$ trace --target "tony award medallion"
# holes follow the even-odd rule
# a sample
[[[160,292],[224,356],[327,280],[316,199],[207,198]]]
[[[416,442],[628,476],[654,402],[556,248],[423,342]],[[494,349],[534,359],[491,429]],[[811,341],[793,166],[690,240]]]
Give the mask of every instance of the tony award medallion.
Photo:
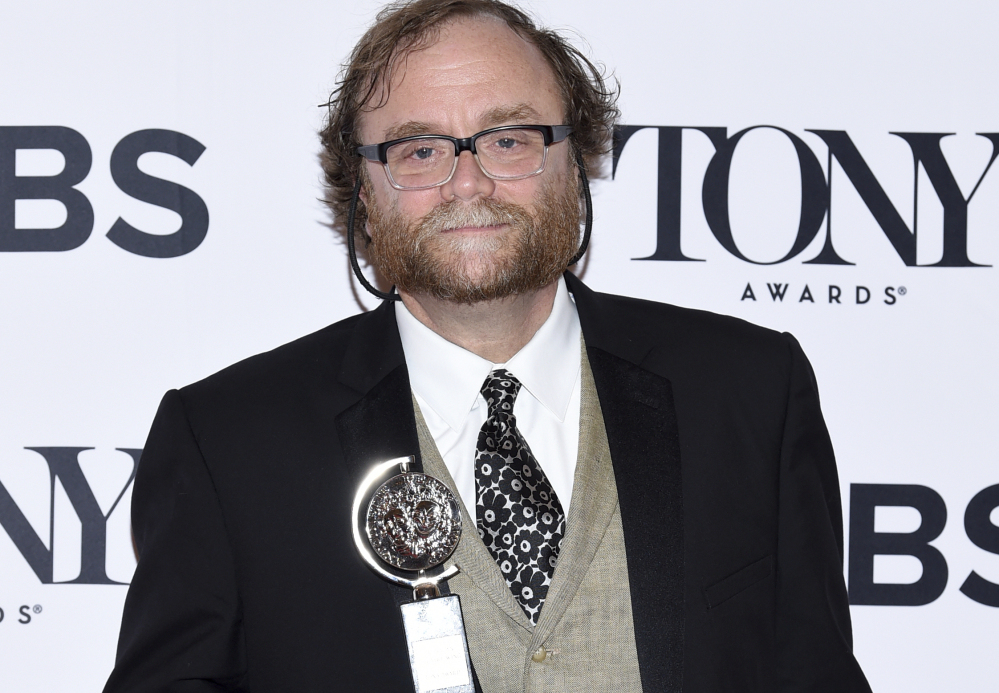
[[[416,693],[473,693],[471,666],[458,595],[440,596],[439,584],[457,574],[459,568],[442,566],[457,546],[461,536],[461,517],[458,503],[451,491],[440,481],[425,474],[409,471],[414,458],[410,456],[386,461],[375,466],[362,482],[355,496],[352,510],[354,542],[362,558],[380,577],[413,590],[415,600],[401,605]]]

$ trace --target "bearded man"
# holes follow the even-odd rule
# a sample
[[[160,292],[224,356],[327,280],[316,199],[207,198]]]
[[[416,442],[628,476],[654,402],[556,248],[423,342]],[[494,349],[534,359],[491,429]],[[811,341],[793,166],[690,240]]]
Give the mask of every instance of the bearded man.
[[[117,662],[106,691],[406,691],[414,687],[399,603],[412,597],[374,575],[357,555],[352,536],[352,499],[360,481],[378,462],[412,454],[417,468],[443,482],[458,500],[465,531],[447,564],[459,570],[447,587],[460,597],[476,691],[869,691],[851,651],[850,615],[842,575],[842,523],[836,469],[811,370],[795,339],[729,318],[593,292],[567,271],[581,253],[581,208],[589,215],[585,170],[606,151],[617,111],[599,72],[556,33],[537,28],[523,12],[494,0],[420,0],[385,9],[351,54],[322,136],[329,201],[337,219],[346,222],[352,258],[356,224],[374,268],[397,289],[378,307],[165,396],[139,465],[133,497],[133,526],[140,559],[126,603]],[[401,525],[392,516],[392,541],[400,542]]]

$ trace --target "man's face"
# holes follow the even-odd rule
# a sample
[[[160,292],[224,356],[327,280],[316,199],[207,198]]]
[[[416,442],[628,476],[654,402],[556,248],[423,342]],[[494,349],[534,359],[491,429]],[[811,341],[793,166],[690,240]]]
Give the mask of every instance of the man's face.
[[[579,228],[578,188],[566,141],[550,146],[545,169],[539,176],[513,181],[492,180],[483,173],[469,151],[461,153],[452,179],[441,187],[405,192],[393,189],[381,164],[367,162],[365,188],[369,232],[373,240],[369,253],[374,264],[388,280],[410,293],[425,293],[442,299],[470,303],[538,289],[556,279],[576,250]],[[515,124],[561,124],[565,118],[552,70],[539,52],[498,20],[483,18],[456,21],[442,28],[439,41],[422,50],[412,52],[396,71],[387,104],[362,114],[360,128],[362,142],[369,144],[416,134],[441,134],[463,138],[492,127]]]

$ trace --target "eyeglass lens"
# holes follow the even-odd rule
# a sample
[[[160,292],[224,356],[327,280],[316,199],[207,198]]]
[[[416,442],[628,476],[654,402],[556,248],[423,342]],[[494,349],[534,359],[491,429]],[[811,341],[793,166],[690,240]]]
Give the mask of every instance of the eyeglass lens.
[[[545,146],[543,134],[537,130],[513,129],[483,134],[475,140],[476,156],[481,168],[488,176],[499,179],[513,179],[527,177],[540,172],[545,162]],[[431,187],[442,183],[450,176],[454,166],[455,146],[450,140],[428,137],[401,142],[388,148],[386,154],[388,168],[394,182],[400,187],[413,188]]]

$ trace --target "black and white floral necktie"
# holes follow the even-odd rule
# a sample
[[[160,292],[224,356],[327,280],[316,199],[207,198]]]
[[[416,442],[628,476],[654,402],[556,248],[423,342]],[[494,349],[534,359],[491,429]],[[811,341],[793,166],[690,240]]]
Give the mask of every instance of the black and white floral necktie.
[[[565,531],[565,515],[554,490],[517,427],[512,408],[522,384],[506,369],[496,369],[486,379],[480,390],[488,406],[488,415],[478,435],[475,462],[477,528],[481,538],[497,562],[508,585],[532,623],[536,624],[554,572]]]

